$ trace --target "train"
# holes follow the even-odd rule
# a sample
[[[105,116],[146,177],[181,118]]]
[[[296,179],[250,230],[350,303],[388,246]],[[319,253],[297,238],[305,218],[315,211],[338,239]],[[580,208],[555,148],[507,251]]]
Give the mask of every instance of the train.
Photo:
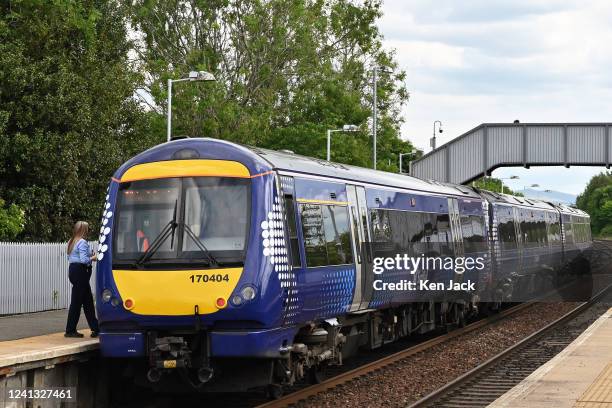
[[[274,399],[286,386],[302,380],[319,381],[322,371],[363,349],[375,349],[405,336],[463,324],[474,313],[488,313],[557,277],[562,269],[581,260],[592,244],[588,214],[578,209],[537,200],[335,163],[282,151],[275,151],[207,138],[181,138],[154,147],[125,162],[110,179],[103,212],[97,253],[96,306],[100,324],[100,346],[102,357],[128,362],[133,379],[154,388],[180,383],[201,391],[243,391],[264,387]],[[437,268],[410,271],[391,268],[381,274],[373,273],[373,264],[379,257],[401,253],[415,257],[480,258],[483,268],[461,274]],[[374,289],[378,285],[418,280],[472,282],[476,287],[449,295],[447,291],[419,292]]]

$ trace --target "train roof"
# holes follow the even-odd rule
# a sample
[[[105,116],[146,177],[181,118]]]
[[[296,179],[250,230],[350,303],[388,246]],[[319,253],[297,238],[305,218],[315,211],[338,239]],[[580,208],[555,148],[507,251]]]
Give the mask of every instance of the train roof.
[[[568,214],[587,217],[589,216],[587,213],[579,209],[563,204],[558,204],[542,200],[525,197],[521,197],[493,192],[486,190],[480,190],[481,194],[486,197],[488,201],[498,203],[513,205],[517,205],[529,208],[535,208],[549,210],[557,210],[564,214]]]
[[[563,204],[557,204],[558,207],[562,213],[573,215],[586,217],[590,217],[589,214],[584,211],[580,209]]]
[[[289,151],[278,151],[243,145],[232,142],[211,138],[178,138],[176,140],[153,147],[137,155],[122,165],[115,173],[114,177],[119,179],[124,172],[133,165],[145,162],[169,160],[174,158],[178,152],[193,149],[199,157],[214,157],[219,154],[229,155],[244,161],[251,171],[259,171],[273,169],[298,174],[327,177],[336,179],[443,195],[476,199],[540,209],[556,209],[565,214],[588,217],[584,211],[564,205],[559,205],[540,200],[514,196],[476,189],[467,186],[421,179],[407,175],[398,174],[331,162],[316,158],[299,155]]]
[[[556,210],[559,208],[555,204],[542,200],[525,197],[521,197],[484,190],[479,190],[483,196],[487,197],[487,200],[494,203],[505,204],[530,208],[534,208],[546,210]]]
[[[248,146],[246,147],[269,163],[274,168],[278,170],[309,175],[316,175],[357,182],[364,182],[384,186],[415,190],[445,195],[460,196],[477,199],[482,198],[470,187],[439,182],[432,180],[424,180],[406,175],[398,174],[331,162],[321,159],[304,156],[287,151],[277,151]]]

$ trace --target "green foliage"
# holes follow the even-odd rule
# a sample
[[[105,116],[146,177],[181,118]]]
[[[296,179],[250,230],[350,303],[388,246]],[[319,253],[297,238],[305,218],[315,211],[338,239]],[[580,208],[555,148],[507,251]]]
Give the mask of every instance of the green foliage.
[[[612,172],[606,171],[594,176],[587,185],[584,192],[577,197],[576,203],[577,207],[587,212],[591,217],[591,225],[592,231],[595,235],[612,236]]]
[[[346,0],[313,1],[307,0],[220,0],[211,1],[159,0],[134,0],[130,7],[134,28],[142,40],[138,53],[150,79],[148,88],[157,105],[165,108],[167,94],[166,79],[184,77],[190,70],[206,70],[216,75],[217,82],[184,82],[173,85],[173,134],[214,137],[262,147],[293,150],[297,153],[322,158],[326,158],[326,131],[347,124],[360,125],[360,133],[334,133],[332,139],[332,161],[371,167],[371,66],[378,65],[392,72],[380,74],[377,93],[379,114],[378,135],[378,168],[398,171],[398,153],[410,151],[412,145],[399,139],[400,109],[409,97],[402,83],[406,74],[398,70],[393,54],[382,49],[381,38],[376,23],[381,14],[379,0],[357,2]]]
[[[13,241],[24,229],[25,215],[24,211],[14,204],[6,206],[4,200],[0,199],[0,241]]]
[[[133,155],[165,140],[166,79],[184,77],[190,70],[206,70],[218,77],[216,82],[176,83],[173,92],[173,134],[212,137],[275,149],[291,149],[297,153],[325,158],[326,130],[348,124],[360,125],[360,133],[333,133],[331,160],[370,167],[372,158],[371,123],[372,66],[379,66],[390,72],[378,74],[378,169],[398,171],[398,154],[411,151],[413,146],[399,138],[401,106],[409,99],[404,85],[405,73],[399,70],[393,53],[384,50],[376,21],[381,15],[380,0],[133,0],[127,3],[110,0],[8,0],[0,4],[0,162],[0,194],[10,205],[25,210],[25,224],[17,239],[33,241],[65,240],[75,219],[86,219],[96,226],[108,179],[119,165]],[[153,98],[136,98],[143,91]]]
[[[145,138],[148,122],[133,94],[141,78],[133,69],[128,59],[128,52],[131,47],[126,35],[124,11],[113,1],[89,1],[59,0],[55,1],[11,0],[0,4],[0,163],[0,193],[8,202],[25,210],[25,225],[19,239],[54,241],[66,239],[74,220],[85,219],[95,223],[99,218],[105,190],[114,169],[133,154],[155,142]]]
[[[480,189],[486,190],[498,193],[502,193],[502,180],[496,178],[490,177],[480,178],[474,182],[474,186]],[[503,187],[503,193],[520,197],[524,196],[523,193],[517,192],[512,190],[504,184]]]

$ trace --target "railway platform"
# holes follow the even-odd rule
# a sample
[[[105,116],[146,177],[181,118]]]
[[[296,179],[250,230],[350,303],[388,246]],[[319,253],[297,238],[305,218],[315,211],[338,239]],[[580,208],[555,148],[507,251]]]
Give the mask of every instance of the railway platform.
[[[81,330],[85,337],[81,338],[64,338],[63,332],[0,342],[0,375],[5,375],[14,372],[19,366],[36,364],[38,362],[47,362],[51,360],[58,359],[65,361],[68,357],[97,349],[99,341],[98,339],[89,337],[90,330]]]
[[[540,367],[520,383],[489,405],[490,408],[562,408],[566,407],[583,408],[612,408],[612,307],[607,312],[600,317],[585,331],[560,353],[555,357]]]
[[[0,344],[5,341],[32,337],[61,332],[65,330],[66,321],[68,313],[66,309],[55,310],[6,316],[0,317]],[[80,330],[87,328],[85,316],[82,312],[77,327]]]
[[[97,395],[97,381],[85,380],[95,369],[99,343],[99,339],[90,337],[90,331],[84,329],[87,325],[83,316],[78,327],[84,338],[67,338],[63,337],[66,315],[66,310],[53,311],[4,317],[0,318],[0,407],[20,408],[28,406],[45,407],[55,406],[53,401],[36,400],[28,401],[7,400],[7,390],[14,389],[53,387],[74,387],[84,395],[93,395],[78,404],[85,407],[105,406],[96,402],[101,399]]]
[[[90,330],[86,329],[87,325],[83,314],[79,320],[78,329],[85,336],[81,338],[67,338],[63,337],[67,311],[63,309],[59,310],[0,317],[0,375],[10,375],[33,366],[49,366],[58,361],[66,361],[85,352],[89,352],[98,348],[99,339],[90,337]]]

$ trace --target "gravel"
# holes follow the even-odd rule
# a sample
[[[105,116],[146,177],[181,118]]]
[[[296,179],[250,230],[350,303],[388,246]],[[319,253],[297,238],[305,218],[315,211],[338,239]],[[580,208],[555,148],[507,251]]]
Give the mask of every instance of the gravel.
[[[381,369],[365,377],[359,378],[328,391],[299,404],[302,407],[331,407],[344,406],[367,407],[405,407],[444,385],[540,329],[575,308],[579,304],[574,302],[564,303],[537,303],[513,316],[479,330],[458,337],[430,349],[423,353],[412,356]]]

